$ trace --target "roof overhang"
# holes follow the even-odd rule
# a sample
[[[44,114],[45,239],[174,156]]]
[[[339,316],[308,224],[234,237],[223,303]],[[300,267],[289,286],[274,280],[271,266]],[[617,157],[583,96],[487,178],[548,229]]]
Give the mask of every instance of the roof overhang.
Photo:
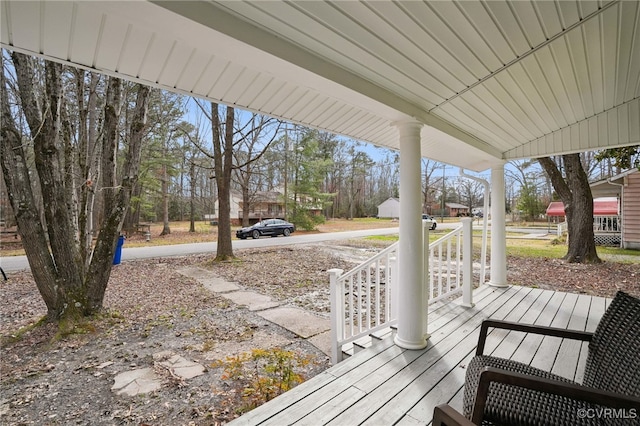
[[[593,203],[593,214],[596,216],[614,216],[619,214],[619,200],[615,197],[601,197],[599,198],[594,198]],[[565,216],[564,205],[562,201],[554,201],[549,204],[546,211],[546,215],[551,217],[556,216]]]
[[[519,1],[464,2],[244,1],[5,1],[1,5],[1,45],[11,49],[169,90],[266,114],[398,150],[397,131],[391,123],[415,119],[423,124],[421,147],[423,156],[479,172],[510,159],[538,157],[640,143],[640,2],[610,1],[553,2]]]

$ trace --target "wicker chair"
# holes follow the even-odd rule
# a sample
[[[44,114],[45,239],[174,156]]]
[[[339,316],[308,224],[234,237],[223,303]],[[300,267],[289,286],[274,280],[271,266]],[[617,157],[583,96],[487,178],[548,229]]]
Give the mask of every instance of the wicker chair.
[[[467,368],[463,405],[464,417],[448,406],[438,406],[434,412],[434,425],[596,425],[640,425],[640,300],[622,292],[618,292],[593,333],[489,320],[483,322],[476,354]],[[567,379],[515,361],[483,355],[488,328],[498,328],[579,340],[590,342],[582,385]]]

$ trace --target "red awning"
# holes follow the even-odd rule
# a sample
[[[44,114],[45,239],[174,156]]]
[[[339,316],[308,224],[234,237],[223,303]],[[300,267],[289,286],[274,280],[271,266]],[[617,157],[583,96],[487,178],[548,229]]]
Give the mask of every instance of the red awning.
[[[613,216],[618,215],[618,202],[617,198],[608,197],[606,198],[602,198],[594,199],[594,216]],[[565,216],[564,207],[563,203],[559,201],[550,203],[546,211],[547,216]]]
[[[565,216],[564,207],[563,203],[559,201],[555,201],[557,202],[551,202],[548,207],[546,211],[547,216]]]

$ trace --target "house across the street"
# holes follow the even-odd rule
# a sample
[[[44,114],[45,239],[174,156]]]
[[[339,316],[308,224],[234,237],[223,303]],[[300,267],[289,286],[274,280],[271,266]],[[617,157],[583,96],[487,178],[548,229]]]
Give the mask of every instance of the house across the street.
[[[379,205],[378,206],[378,213],[377,218],[390,218],[395,219],[399,218],[400,214],[400,202],[398,198],[394,197],[390,197]]]

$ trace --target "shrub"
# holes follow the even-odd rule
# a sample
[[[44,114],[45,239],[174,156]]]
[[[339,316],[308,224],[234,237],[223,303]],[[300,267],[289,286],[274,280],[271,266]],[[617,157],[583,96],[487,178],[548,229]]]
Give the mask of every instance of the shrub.
[[[285,350],[281,348],[273,348],[271,349],[254,349],[250,352],[228,357],[213,364],[212,367],[224,367],[222,379],[232,381],[237,394],[241,395],[244,404],[239,411],[246,412],[257,407],[303,382],[305,378],[298,370],[302,369],[312,361],[311,357],[302,355],[296,352]]]
[[[303,209],[297,209],[290,218],[290,221],[295,224],[296,227],[300,229],[310,231],[315,229],[317,225],[325,222],[325,217],[321,215],[317,215],[311,214],[307,211]]]

